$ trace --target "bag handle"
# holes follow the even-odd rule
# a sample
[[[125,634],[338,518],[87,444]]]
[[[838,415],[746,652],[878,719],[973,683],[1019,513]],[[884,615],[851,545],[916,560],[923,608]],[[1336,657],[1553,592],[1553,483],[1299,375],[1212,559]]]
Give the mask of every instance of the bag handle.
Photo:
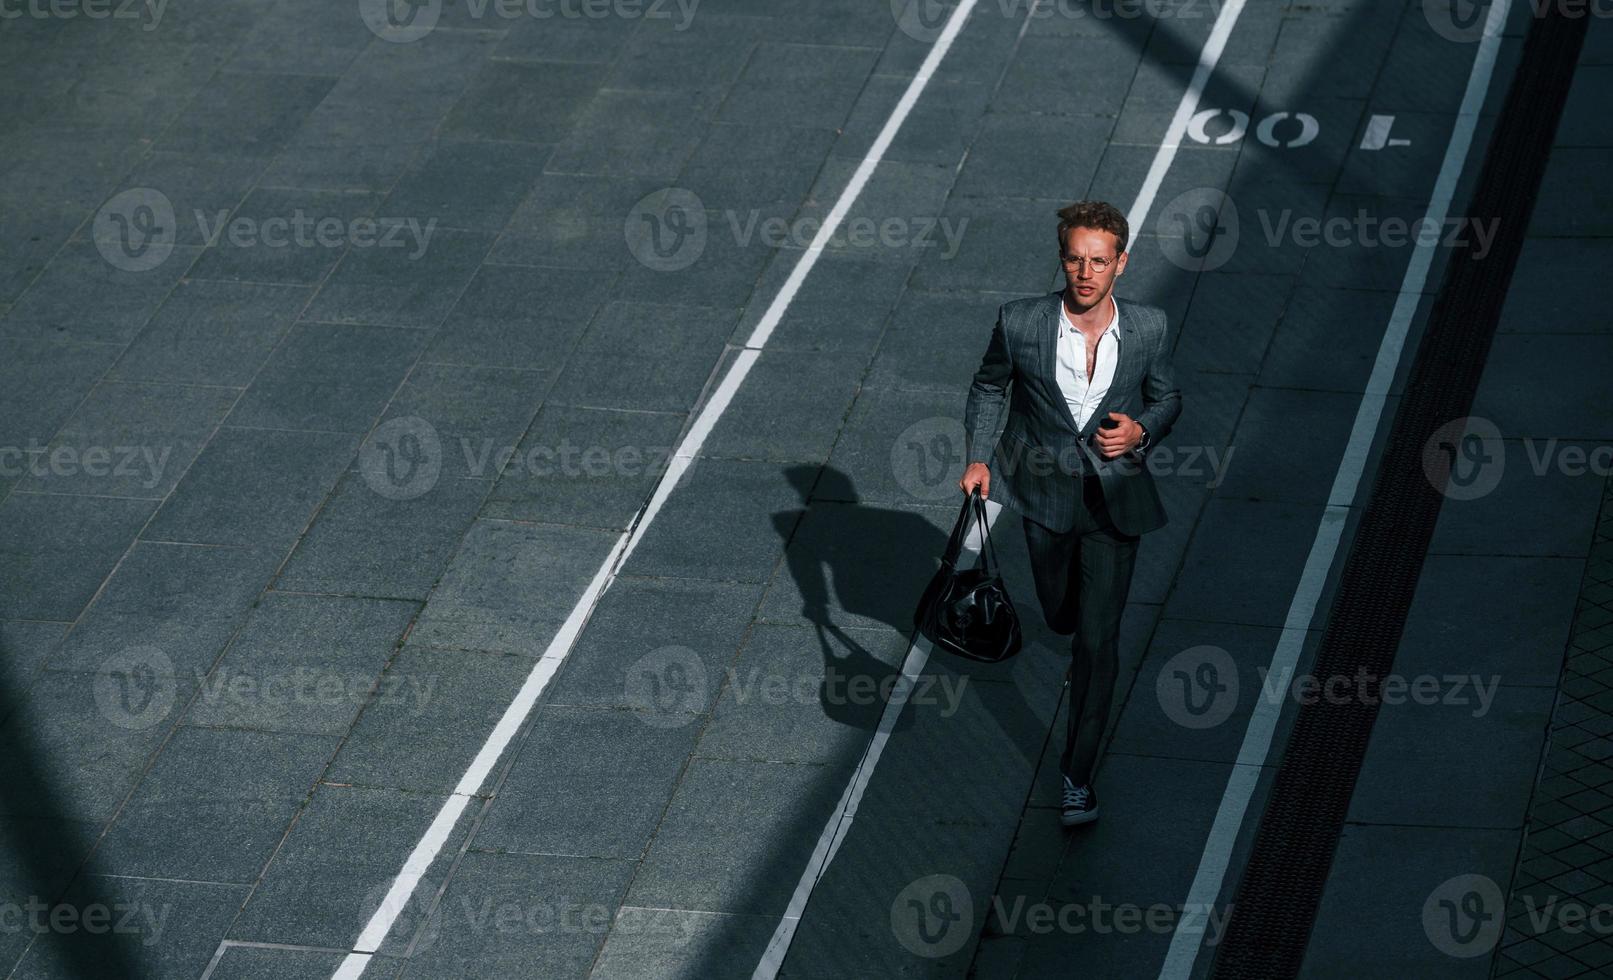
[[[943,565],[949,568],[955,568],[966,534],[968,522],[973,513],[971,499],[965,499],[949,537],[947,545],[942,558]]]
[[[983,497],[979,496],[977,488],[970,500],[980,529],[981,545],[977,567],[992,575],[1001,574],[990,532],[990,524]]]
[[[974,567],[990,572],[994,568],[999,568],[990,534],[990,528],[984,501],[976,486],[964,502],[948,542],[942,561],[946,567],[955,569],[957,560],[961,553],[968,526],[972,523],[978,525],[982,544]]]

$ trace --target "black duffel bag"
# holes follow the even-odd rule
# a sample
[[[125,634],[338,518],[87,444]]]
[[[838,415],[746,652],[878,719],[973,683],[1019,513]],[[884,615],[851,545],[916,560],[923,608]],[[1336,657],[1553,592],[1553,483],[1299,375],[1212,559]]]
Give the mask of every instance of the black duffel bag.
[[[927,586],[915,612],[915,627],[937,648],[975,661],[1002,662],[1019,651],[1022,640],[1020,624],[1001,575],[992,544],[984,500],[975,488],[966,499],[947,544],[940,568]],[[982,543],[978,559],[972,569],[959,570],[956,566],[971,521],[979,525]]]

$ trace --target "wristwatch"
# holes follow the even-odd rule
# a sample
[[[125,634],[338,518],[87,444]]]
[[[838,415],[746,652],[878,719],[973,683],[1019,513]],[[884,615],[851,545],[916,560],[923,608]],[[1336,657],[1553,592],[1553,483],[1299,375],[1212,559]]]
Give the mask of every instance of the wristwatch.
[[[1148,448],[1150,440],[1150,435],[1147,429],[1139,421],[1138,426],[1142,431],[1142,436],[1138,444],[1134,447],[1134,451],[1139,452],[1143,452]]]

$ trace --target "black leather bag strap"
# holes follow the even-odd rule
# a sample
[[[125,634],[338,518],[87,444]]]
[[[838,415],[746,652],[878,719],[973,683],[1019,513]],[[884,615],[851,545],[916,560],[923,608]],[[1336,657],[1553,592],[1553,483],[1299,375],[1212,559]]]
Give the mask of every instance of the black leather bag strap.
[[[961,552],[970,519],[973,515],[973,497],[964,501],[942,557],[942,562],[945,567],[955,569],[957,560]]]
[[[971,496],[970,503],[980,530],[981,546],[977,566],[991,576],[996,577],[1000,575],[1000,569],[991,539],[989,519],[983,498],[977,493]]]

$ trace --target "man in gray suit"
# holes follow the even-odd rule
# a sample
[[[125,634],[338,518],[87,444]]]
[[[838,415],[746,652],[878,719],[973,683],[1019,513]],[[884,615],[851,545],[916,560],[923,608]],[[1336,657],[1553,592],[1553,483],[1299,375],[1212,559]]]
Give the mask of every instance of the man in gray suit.
[[[1127,266],[1128,223],[1123,214],[1106,202],[1082,201],[1059,210],[1058,238],[1066,283],[1063,290],[1004,304],[969,392],[964,415],[967,467],[959,485],[966,494],[976,488],[1021,513],[1038,596],[1048,627],[1062,635],[1073,633],[1067,740],[1061,763],[1064,780],[1062,822],[1067,826],[1096,820],[1097,802],[1091,779],[1118,672],[1118,635],[1141,534],[1166,524],[1166,515],[1142,454],[1166,438],[1182,407],[1172,372],[1172,347],[1163,310],[1112,296],[1113,284]],[[1007,422],[987,464],[982,451],[995,431],[1009,386]]]

